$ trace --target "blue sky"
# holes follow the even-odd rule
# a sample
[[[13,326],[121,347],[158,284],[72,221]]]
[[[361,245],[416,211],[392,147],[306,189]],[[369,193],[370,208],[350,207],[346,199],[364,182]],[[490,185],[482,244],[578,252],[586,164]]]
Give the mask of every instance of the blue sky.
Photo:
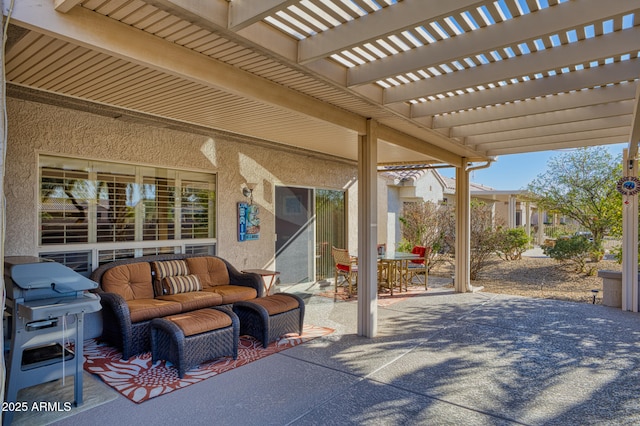
[[[491,167],[473,172],[470,178],[472,182],[484,185],[499,190],[514,190],[523,189],[533,180],[539,175],[545,172],[547,168],[547,162],[551,158],[559,155],[566,151],[545,151],[534,153],[505,155],[498,157],[498,161],[492,164]],[[622,151],[629,144],[616,144],[607,146],[614,156],[622,157]],[[455,177],[455,169],[449,168],[437,170],[443,175],[449,177]]]

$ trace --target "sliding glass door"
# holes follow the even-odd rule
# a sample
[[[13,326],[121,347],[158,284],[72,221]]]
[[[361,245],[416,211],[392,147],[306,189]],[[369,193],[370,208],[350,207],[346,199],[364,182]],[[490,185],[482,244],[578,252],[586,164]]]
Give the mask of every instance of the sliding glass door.
[[[288,283],[312,282],[333,276],[333,262],[331,258],[331,245],[345,247],[346,229],[344,192],[293,187],[276,187],[276,266],[280,274],[280,282]]]

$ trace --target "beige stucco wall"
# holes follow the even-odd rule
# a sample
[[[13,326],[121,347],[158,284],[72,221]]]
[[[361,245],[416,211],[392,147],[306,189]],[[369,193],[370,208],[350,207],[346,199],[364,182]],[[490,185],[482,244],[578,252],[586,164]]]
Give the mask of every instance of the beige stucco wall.
[[[196,134],[145,125],[44,104],[10,98],[7,107],[9,118],[6,172],[7,230],[5,247],[6,255],[37,255],[38,155],[42,153],[199,171],[216,172],[218,181],[218,255],[227,259],[238,268],[270,266],[274,256],[275,240],[275,224],[274,211],[275,185],[284,185],[341,190],[349,187],[357,175],[357,167],[351,164],[316,158],[286,149],[267,148],[247,138]],[[236,202],[247,200],[240,191],[245,182],[254,182],[258,184],[254,192],[254,202],[260,205],[261,235],[258,241],[237,242]]]

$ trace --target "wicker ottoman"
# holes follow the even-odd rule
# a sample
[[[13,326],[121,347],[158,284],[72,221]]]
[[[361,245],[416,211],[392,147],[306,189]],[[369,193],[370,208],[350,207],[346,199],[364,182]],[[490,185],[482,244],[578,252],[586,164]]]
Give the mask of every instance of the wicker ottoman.
[[[186,371],[199,364],[223,356],[232,356],[237,359],[239,335],[239,323],[238,318],[232,311],[219,308],[208,308],[151,320],[151,334],[152,362],[163,359],[173,363],[178,369],[179,377],[183,378]]]
[[[288,333],[302,333],[304,317],[304,301],[296,295],[284,293],[278,293],[274,295],[234,303],[233,310],[237,315],[240,321],[240,334],[252,336],[261,341],[265,348],[279,337]]]

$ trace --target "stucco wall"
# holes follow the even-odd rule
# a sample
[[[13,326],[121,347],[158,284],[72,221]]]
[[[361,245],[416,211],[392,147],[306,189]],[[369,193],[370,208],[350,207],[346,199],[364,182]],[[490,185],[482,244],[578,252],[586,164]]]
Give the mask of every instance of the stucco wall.
[[[274,211],[275,185],[287,185],[341,190],[347,188],[357,175],[357,168],[352,165],[262,146],[247,138],[222,136],[213,133],[208,136],[155,127],[34,102],[9,98],[8,102],[9,130],[6,170],[7,224],[6,255],[37,255],[38,155],[42,153],[181,169],[213,172],[217,173],[218,253],[239,268],[269,266],[274,257],[275,239],[275,226]],[[237,242],[236,202],[247,200],[240,191],[245,182],[258,183],[254,192],[254,203],[260,204],[261,235],[258,241]],[[351,203],[352,209],[358,203]]]

